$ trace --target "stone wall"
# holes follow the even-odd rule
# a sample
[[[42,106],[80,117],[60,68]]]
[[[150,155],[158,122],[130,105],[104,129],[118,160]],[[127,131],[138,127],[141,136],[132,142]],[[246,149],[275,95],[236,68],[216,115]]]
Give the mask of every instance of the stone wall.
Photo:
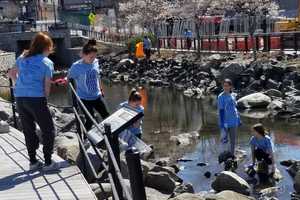
[[[0,52],[0,85],[9,85],[9,82],[7,78],[6,72],[7,70],[15,65],[15,53],[11,52]],[[3,88],[0,88],[0,91],[3,91]]]

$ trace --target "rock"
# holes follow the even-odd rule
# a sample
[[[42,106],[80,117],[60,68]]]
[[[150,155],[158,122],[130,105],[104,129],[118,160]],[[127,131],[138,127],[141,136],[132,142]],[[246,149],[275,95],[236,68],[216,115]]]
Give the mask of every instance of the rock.
[[[106,199],[112,196],[112,191],[111,184],[109,183],[101,183],[102,189],[100,188],[99,184],[93,183],[95,184],[90,184],[90,186],[92,190],[95,194],[98,199]]]
[[[257,110],[247,109],[240,112],[240,114],[241,116],[250,118],[255,119],[263,119],[269,117],[270,113],[271,115],[270,110]]]
[[[276,91],[279,87],[279,82],[278,84],[275,80],[269,79],[268,80],[266,86],[267,89],[276,89]]]
[[[170,197],[171,198],[173,198],[181,194],[186,193],[194,193],[194,190],[192,184],[188,183],[183,183],[185,184],[182,184],[176,187],[174,191]]]
[[[222,64],[224,67],[222,71],[221,72],[221,77],[223,81],[224,79],[228,78],[234,82],[235,82],[236,78],[237,80],[239,76],[245,69],[245,66],[239,63],[222,63]]]
[[[206,178],[210,178],[211,176],[211,172],[208,171],[204,173],[204,175]]]
[[[170,157],[165,157],[167,158],[161,158],[157,161],[156,162],[155,164],[159,166],[164,167],[168,165],[170,161]]]
[[[294,179],[294,188],[297,194],[298,193],[299,195],[300,191],[300,171],[298,171],[295,176]]]
[[[6,121],[2,121],[1,119],[0,124],[0,134],[3,133],[9,133],[10,128],[8,123]]]
[[[177,159],[177,162],[192,162],[194,160],[190,159],[186,159],[182,158],[181,159]]]
[[[172,179],[176,182],[178,182],[182,183],[183,181],[182,179],[178,177],[175,173],[175,169],[174,169],[170,167],[162,167],[157,165],[155,166],[151,169],[150,168],[150,172],[167,172]]]
[[[205,163],[201,162],[196,164],[198,165],[196,166],[205,167],[203,166],[208,166],[208,163]]]
[[[281,165],[287,167],[291,167],[289,166],[293,165],[293,163],[297,162],[294,160],[284,160],[280,162]]]
[[[269,104],[267,108],[270,110],[282,110],[284,107],[284,102],[283,102],[279,100],[275,100],[273,101]]]
[[[297,173],[300,169],[300,161],[295,161],[290,167],[289,166],[287,170],[292,177],[295,177]]]
[[[80,152],[78,139],[76,133],[71,132],[67,132],[61,134],[55,138],[54,147],[58,155],[65,160],[76,162],[78,158]]]
[[[255,200],[255,198],[243,195],[233,191],[230,191],[226,190],[228,191],[223,191],[215,195],[215,198],[208,198],[206,199],[215,200]]]
[[[10,104],[2,102],[2,101],[6,101],[0,97],[0,120],[7,121],[12,115],[12,109]]]
[[[212,187],[215,191],[220,192],[226,190],[231,190],[242,194],[249,195],[250,191],[250,187],[248,183],[243,179],[236,174],[232,172],[228,171],[222,171],[219,176],[217,176],[215,181],[212,183]]]
[[[149,172],[147,175],[145,183],[146,186],[156,189],[163,192],[172,193],[174,190],[176,186],[176,182],[173,180],[167,172]]]
[[[199,133],[197,132],[193,132],[189,133],[186,133],[175,136],[171,136],[170,139],[172,141],[177,143],[175,144],[182,146],[186,146],[190,144],[191,144],[192,140],[193,142],[194,140],[199,138]]]
[[[214,54],[210,56],[206,59],[209,61],[218,61],[223,59],[223,57],[219,54]]]
[[[188,97],[191,97],[195,95],[194,91],[190,88],[184,91],[184,95]]]
[[[267,90],[267,91],[263,93],[266,95],[270,97],[276,97],[280,98],[284,95],[281,94],[283,93],[278,90],[274,89],[269,89],[271,90]]]
[[[287,106],[293,110],[300,111],[300,96],[291,96],[291,97],[287,99]]]
[[[176,174],[180,171],[180,168],[178,164],[173,164],[169,166],[172,167],[174,170]]]
[[[186,193],[182,193],[184,194],[181,194],[173,198],[168,199],[171,200],[205,200],[204,196],[203,198],[202,195],[196,194]]]
[[[239,108],[266,108],[271,102],[272,101],[270,97],[262,93],[255,93],[243,97],[238,100],[237,103]]]
[[[147,200],[166,200],[170,197],[168,196],[170,195],[162,193],[155,189],[149,187],[145,187],[146,195]]]

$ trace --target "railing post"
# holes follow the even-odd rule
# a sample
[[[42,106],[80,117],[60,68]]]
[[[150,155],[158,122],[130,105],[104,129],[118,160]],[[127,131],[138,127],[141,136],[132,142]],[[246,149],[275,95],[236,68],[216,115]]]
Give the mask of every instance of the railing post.
[[[146,196],[144,184],[143,179],[143,175],[141,165],[139,152],[135,152],[132,150],[128,150],[125,155],[126,157],[127,164],[129,173],[131,188],[132,190],[133,200],[146,200]]]
[[[75,115],[76,122],[76,126],[77,132],[81,139],[83,138],[82,132],[79,120]],[[72,91],[72,103],[73,107],[77,110],[75,111],[78,111],[78,104],[77,99],[74,93]],[[70,79],[71,86],[72,85],[75,89],[75,84],[73,79]]]
[[[13,82],[11,78],[9,78],[10,93],[11,97],[12,107],[13,118],[14,124],[14,128],[18,129],[18,127],[16,115],[16,110],[15,99],[14,92],[12,86],[13,88]]]
[[[118,135],[116,134],[112,134],[111,131],[111,126],[109,123],[105,123],[104,126],[105,134],[107,137],[111,146],[112,150],[118,165],[120,168],[120,153]],[[108,151],[108,159],[109,171],[112,175],[116,188],[120,200],[123,200],[123,193],[120,181],[118,178],[110,155]]]

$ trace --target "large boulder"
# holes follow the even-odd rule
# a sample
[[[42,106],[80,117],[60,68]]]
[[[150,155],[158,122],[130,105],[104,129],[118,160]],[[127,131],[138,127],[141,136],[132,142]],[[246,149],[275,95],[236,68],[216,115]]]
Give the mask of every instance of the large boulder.
[[[237,193],[236,192],[227,190],[228,191],[224,191],[219,193],[215,195],[212,195],[205,199],[214,200],[254,200],[255,198],[247,196]]]
[[[80,152],[78,138],[77,139],[77,134],[72,132],[67,132],[61,134],[55,138],[54,147],[58,155],[65,160],[76,162],[78,158]]]
[[[217,176],[215,180],[212,184],[212,187],[215,191],[220,192],[227,190],[229,190],[237,192],[245,195],[249,195],[250,191],[250,187],[248,183],[243,179],[236,174],[232,172],[228,171],[223,171]]]
[[[294,161],[288,168],[287,170],[292,177],[295,177],[298,171],[300,171],[300,161]]]
[[[222,66],[224,67],[221,72],[221,79],[223,80],[227,78],[232,80],[234,82],[246,68],[243,64],[237,63],[223,63]]]
[[[168,196],[170,195],[162,193],[159,191],[155,189],[149,187],[145,187],[146,195],[146,199],[149,200],[166,200],[170,197]]]
[[[300,96],[291,96],[291,97],[287,99],[287,103],[288,107],[292,109],[292,110],[299,111],[300,111]]]
[[[150,172],[167,172],[169,175],[174,181],[182,183],[183,181],[182,179],[175,174],[175,169],[171,167],[160,167],[162,166],[155,165],[151,170],[150,168]]]
[[[196,194],[186,193],[182,193],[184,194],[181,194],[173,198],[169,199],[170,200],[205,200],[204,196],[203,198],[202,195]]]
[[[246,108],[244,109],[251,108],[265,108],[271,103],[272,99],[268,96],[262,93],[255,93],[243,97],[238,100],[237,103],[239,108]]]
[[[147,186],[164,192],[171,193],[173,192],[176,186],[176,183],[170,176],[167,172],[150,172],[147,174],[145,186],[146,185]]]
[[[281,98],[283,95],[281,91],[275,89],[272,89],[265,91],[264,94],[270,97]]]

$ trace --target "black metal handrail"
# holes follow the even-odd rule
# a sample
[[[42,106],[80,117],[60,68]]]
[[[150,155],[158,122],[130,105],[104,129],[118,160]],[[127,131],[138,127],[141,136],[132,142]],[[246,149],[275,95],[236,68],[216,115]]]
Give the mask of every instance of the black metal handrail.
[[[107,134],[104,134],[103,136],[104,140],[109,156],[110,159],[113,166],[113,169],[124,192],[125,196],[127,200],[132,200],[132,198],[128,190],[127,189],[123,178],[116,158],[112,148]],[[103,127],[100,127],[100,126],[92,116],[87,109],[76,92],[76,91],[71,83],[69,83],[69,86],[76,100],[80,105],[83,110],[93,123],[100,133],[103,132]],[[120,199],[120,191],[118,191],[119,197]],[[108,131],[106,130],[105,130],[106,132]]]

